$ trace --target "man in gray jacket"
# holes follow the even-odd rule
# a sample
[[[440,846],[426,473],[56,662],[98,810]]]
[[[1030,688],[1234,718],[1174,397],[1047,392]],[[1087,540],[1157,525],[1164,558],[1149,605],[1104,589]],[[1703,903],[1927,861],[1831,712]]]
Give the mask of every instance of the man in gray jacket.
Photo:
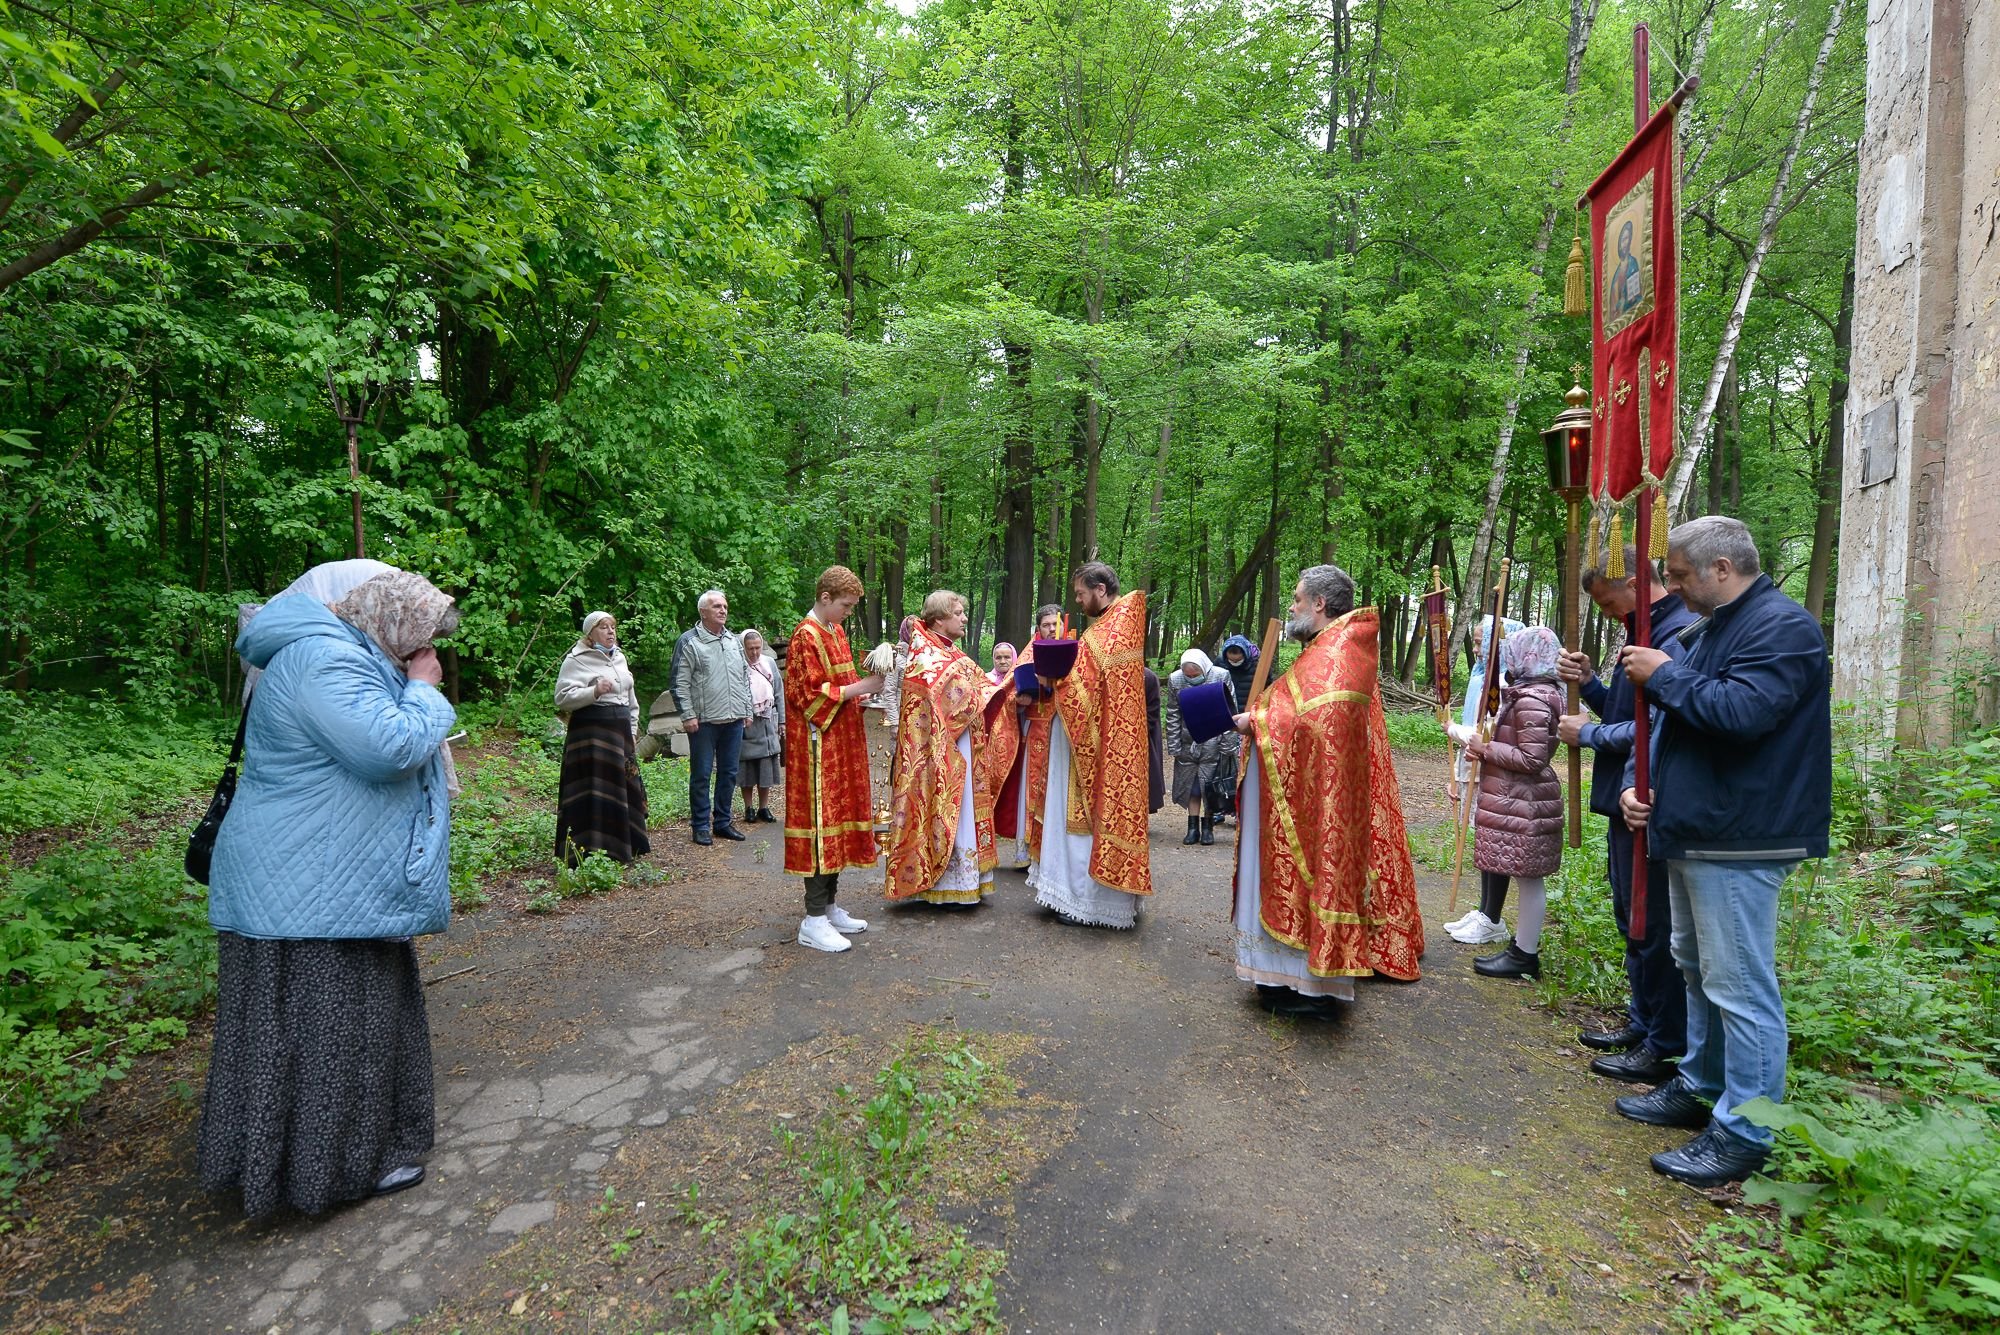
[[[746,837],[730,820],[744,725],[752,710],[747,663],[739,636],[726,629],[728,606],[723,591],[711,588],[698,601],[699,624],[684,633],[676,647],[673,690],[690,746],[690,804],[694,843],[708,846],[716,835],[739,842]]]

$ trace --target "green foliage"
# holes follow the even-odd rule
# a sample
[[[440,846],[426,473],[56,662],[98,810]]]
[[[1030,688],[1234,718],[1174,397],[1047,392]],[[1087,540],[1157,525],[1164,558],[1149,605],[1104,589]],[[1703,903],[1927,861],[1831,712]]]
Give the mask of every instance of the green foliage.
[[[1391,712],[1386,714],[1388,738],[1393,749],[1406,751],[1439,752],[1449,751],[1449,739],[1432,714]]]
[[[102,829],[214,784],[219,779],[236,719],[211,710],[165,708],[155,705],[47,693],[24,699],[0,693],[0,835],[58,826]]]
[[[205,895],[182,874],[178,841],[138,853],[104,846],[61,849],[30,867],[11,869],[0,880],[0,1197],[35,1168],[67,1117],[107,1082],[124,1076],[135,1056],[186,1035],[183,1018],[207,1004],[213,988],[214,938],[207,921]]]
[[[1693,1301],[1689,1316],[1703,1328],[1734,1332],[1985,1330],[2000,1316],[2000,1018],[1993,968],[1995,830],[2000,828],[1995,737],[1988,733],[1946,753],[1843,751],[1836,763],[1837,858],[1799,868],[1783,891],[1777,953],[1791,1039],[1791,1094],[1783,1106],[1759,1100],[1747,1114],[1778,1132],[1779,1151],[1764,1175],[1746,1185],[1746,1200],[1780,1207],[1780,1220],[1749,1216],[1708,1229],[1696,1262],[1711,1282]],[[1550,996],[1613,1005],[1624,991],[1601,877],[1601,841],[1593,858],[1570,858],[1552,885],[1542,988]]]
[[[1000,1327],[993,1280],[1004,1258],[971,1242],[957,1227],[920,1227],[911,1207],[941,1152],[950,1147],[963,1119],[973,1115],[1002,1078],[963,1038],[913,1040],[878,1076],[868,1098],[844,1090],[844,1107],[821,1121],[807,1144],[782,1126],[778,1133],[804,1195],[799,1207],[758,1216],[741,1232],[731,1261],[704,1284],[677,1294],[703,1328],[717,1334],[775,1329],[850,1330],[878,1335],[901,1331],[988,1331]],[[678,1212],[682,1222],[708,1236],[721,1225],[701,1208],[698,1185],[691,1185]],[[824,1323],[810,1316],[833,1305]]]

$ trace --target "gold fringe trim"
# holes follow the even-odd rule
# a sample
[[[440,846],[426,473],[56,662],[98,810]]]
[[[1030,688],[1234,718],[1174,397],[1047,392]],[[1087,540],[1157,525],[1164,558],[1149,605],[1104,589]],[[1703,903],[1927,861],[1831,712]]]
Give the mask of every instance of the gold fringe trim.
[[[1573,238],[1572,245],[1566,266],[1562,310],[1563,316],[1578,317],[1589,314],[1588,298],[1587,261],[1584,244],[1579,234]]]
[[[1668,549],[1668,511],[1663,487],[1654,490],[1649,550],[1649,556],[1656,560],[1665,560]]]
[[[1611,515],[1609,527],[1607,559],[1607,576],[1612,580],[1623,580],[1627,575],[1623,554],[1623,518],[1621,510],[1614,508]]]
[[[1594,506],[1591,511],[1584,553],[1584,565],[1588,568],[1604,570],[1601,544],[1602,534],[1600,524],[1600,513]]]

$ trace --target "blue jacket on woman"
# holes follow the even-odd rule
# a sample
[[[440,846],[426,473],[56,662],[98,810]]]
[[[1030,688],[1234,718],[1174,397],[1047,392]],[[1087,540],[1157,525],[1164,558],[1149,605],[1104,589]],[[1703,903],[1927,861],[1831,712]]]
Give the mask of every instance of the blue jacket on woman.
[[[237,638],[237,653],[264,672],[249,706],[243,767],[236,795],[217,837],[210,877],[210,923],[218,930],[264,939],[391,939],[442,931],[449,923],[448,843],[450,811],[440,747],[455,721],[455,710],[435,687],[412,680],[366,636],[309,595],[273,599]]]
[[[1761,574],[1746,591],[1688,632],[1690,648],[1683,660],[1661,664],[1647,684],[1648,699],[1662,707],[1650,776],[1655,790],[1648,830],[1649,856],[1660,859],[1794,861],[1827,855],[1831,813],[1831,729],[1830,668],[1825,638],[1818,621]],[[1625,785],[1631,786],[1632,764],[1627,761]]]

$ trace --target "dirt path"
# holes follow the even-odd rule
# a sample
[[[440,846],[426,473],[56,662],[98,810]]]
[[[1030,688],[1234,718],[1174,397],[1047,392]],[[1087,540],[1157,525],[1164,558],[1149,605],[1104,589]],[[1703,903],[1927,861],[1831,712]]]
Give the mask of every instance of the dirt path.
[[[1001,1309],[1014,1331],[1664,1330],[1684,1241],[1713,1210],[1645,1170],[1645,1155],[1675,1140],[1611,1116],[1612,1086],[1587,1074],[1570,1026],[1533,1007],[1527,990],[1471,976],[1469,954],[1441,934],[1445,885],[1421,880],[1431,946],[1419,984],[1368,983],[1338,1022],[1272,1020],[1233,977],[1226,919],[1231,844],[1183,849],[1173,807],[1154,820],[1156,902],[1134,933],[1069,928],[1034,908],[1018,873],[1002,873],[998,898],[979,910],[887,909],[856,884],[842,898],[874,924],[844,957],[796,948],[796,885],[781,879],[775,833],[761,826],[749,845],[705,851],[695,880],[570,903],[549,919],[493,908],[464,917],[425,953],[440,1093],[438,1145],[422,1188],[312,1220],[252,1227],[197,1193],[192,1168],[193,1070],[162,1070],[119,1097],[151,1110],[34,1195],[30,1222],[0,1243],[10,1330],[331,1332],[381,1329],[434,1312],[439,1329],[626,1329],[602,1306],[564,1320],[502,1300],[562,1287],[607,1185],[665,1203],[685,1179],[688,1151],[727,1116],[774,1107],[843,1077],[836,1048],[878,1045],[917,1022],[1018,1037],[1014,1074],[1043,1107],[1029,1173],[973,1213],[974,1234],[1007,1250]],[[1415,818],[1426,818],[1437,765],[1419,756],[1403,766]]]

